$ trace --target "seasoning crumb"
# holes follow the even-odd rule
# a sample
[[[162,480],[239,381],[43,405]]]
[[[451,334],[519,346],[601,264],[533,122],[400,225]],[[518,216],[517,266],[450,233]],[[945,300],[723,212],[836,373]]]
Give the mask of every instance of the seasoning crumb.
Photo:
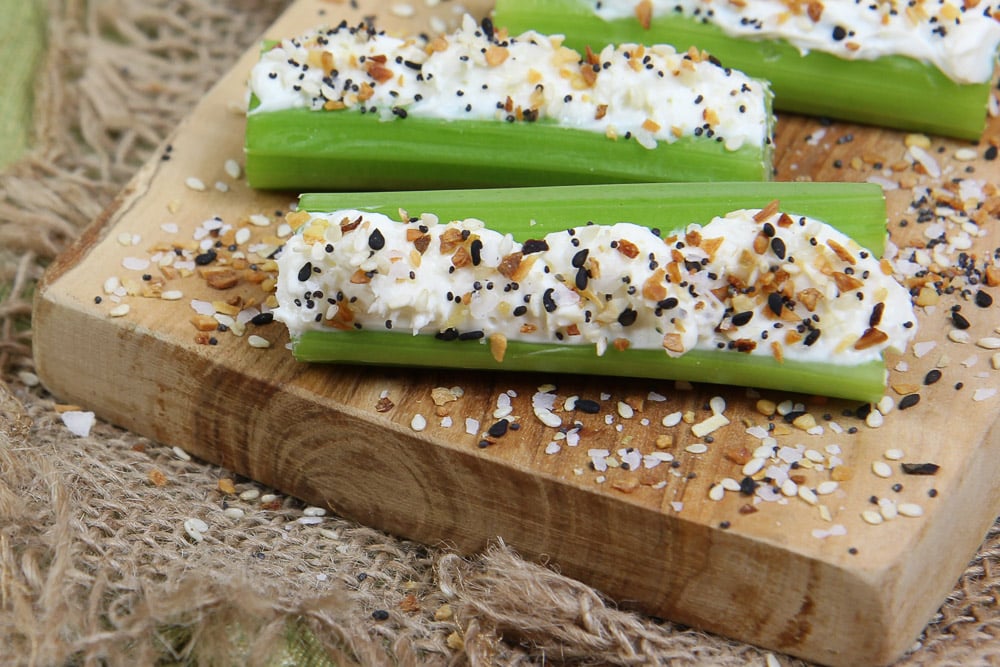
[[[157,487],[164,487],[168,482],[168,478],[161,470],[154,468],[149,471],[147,476],[150,482]]]

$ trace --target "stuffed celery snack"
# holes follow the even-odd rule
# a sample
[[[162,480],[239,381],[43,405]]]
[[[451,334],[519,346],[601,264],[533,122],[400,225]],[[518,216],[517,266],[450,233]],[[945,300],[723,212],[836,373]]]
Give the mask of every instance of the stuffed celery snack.
[[[515,38],[467,16],[460,30],[430,40],[398,38],[360,26],[320,29],[266,48],[250,75],[250,96],[245,143],[247,176],[252,187],[306,190],[370,190],[547,185],[613,182],[768,180],[772,172],[772,119],[768,84],[719,66],[715,60],[695,49],[678,54],[671,46],[609,45],[582,54],[562,46],[560,40],[529,31]]]
[[[786,2],[782,0],[713,3],[700,0],[604,0],[497,0],[494,21],[513,30],[533,29],[566,35],[568,45],[578,48],[611,40],[641,40],[671,43],[681,50],[692,44],[707,50],[726,64],[771,82],[777,109],[972,139],[983,132],[1000,34],[1000,6],[993,2],[819,2]]]
[[[384,199],[412,205],[389,215],[372,210],[356,195],[306,195],[289,221],[300,228],[280,254],[276,318],[287,325],[299,360],[632,376],[736,384],[870,400],[882,397],[886,375],[882,351],[904,348],[915,330],[909,293],[892,278],[890,266],[837,228],[808,215],[812,191],[821,211],[837,198],[836,222],[879,245],[885,234],[884,205],[877,187],[854,184],[773,184],[751,192],[748,183],[720,209],[718,198],[730,184],[686,186],[660,184],[500,190],[475,192],[395,193]],[[565,203],[575,196],[590,205],[588,215]],[[536,213],[526,220],[521,200],[532,204]],[[768,197],[789,194],[784,205]]]

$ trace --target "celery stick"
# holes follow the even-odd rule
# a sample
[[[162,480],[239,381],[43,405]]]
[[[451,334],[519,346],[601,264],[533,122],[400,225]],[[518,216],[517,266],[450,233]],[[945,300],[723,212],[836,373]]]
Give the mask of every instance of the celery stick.
[[[803,56],[797,48],[781,40],[748,40],[727,36],[719,27],[677,15],[655,16],[646,31],[635,18],[606,21],[592,13],[591,3],[580,0],[496,0],[494,22],[515,34],[529,29],[566,36],[567,45],[577,48],[608,42],[666,42],[682,50],[692,45],[709,52],[724,64],[770,81],[775,96],[774,107],[779,110],[977,140],[984,129],[991,83],[963,84],[951,80],[936,68],[906,57],[888,56],[873,60],[847,60],[815,50]]]
[[[661,183],[444,191],[373,193],[320,193],[302,194],[299,209],[315,212],[352,208],[382,213],[394,218],[401,207],[411,216],[431,211],[443,219],[475,217],[488,221],[491,228],[510,234],[521,241],[588,221],[603,224],[627,221],[666,231],[679,228],[691,222],[706,222],[722,212],[744,208],[759,208],[778,198],[784,211],[822,220],[835,227],[878,255],[882,255],[886,238],[886,210],[882,189],[876,184],[862,183],[769,182],[761,183],[735,182],[706,184]]]
[[[245,136],[246,170],[250,185],[257,188],[311,190],[380,190],[675,181],[770,180],[773,170],[773,116],[768,85],[708,60],[662,46],[623,49],[602,43],[603,62],[562,46],[559,40],[506,38],[501,42],[490,27],[466,16],[460,29],[423,46],[382,33],[346,27],[314,31],[267,47],[248,76],[251,95]]]
[[[531,124],[467,120],[449,121],[413,117],[388,121],[351,111],[319,112],[297,109],[254,114],[248,117],[246,133],[246,174],[251,187],[265,189],[376,190],[677,181],[762,181],[771,178],[772,145],[762,148],[746,145],[732,152],[715,141],[683,138],[671,143],[662,142],[651,151],[630,140],[611,140],[597,133],[561,127],[543,120]]]
[[[760,208],[777,198],[783,211],[824,220],[879,255],[885,242],[885,205],[880,187],[872,184],[842,183],[724,183],[720,184],[639,184],[474,190],[344,194],[307,194],[300,197],[299,210],[317,213],[352,208],[397,217],[400,208],[413,217],[429,211],[444,220],[474,217],[486,221],[490,228],[523,241],[591,221],[600,225],[626,221],[670,232],[738,208]],[[631,349],[620,351],[610,346],[600,357],[592,345],[581,345],[508,341],[502,363],[496,361],[485,341],[441,340],[429,335],[414,336],[404,331],[307,331],[293,340],[293,354],[299,361],[586,374],[681,380],[750,386],[870,401],[878,400],[884,391],[886,375],[882,361],[859,364],[812,363],[727,351],[691,350],[678,357],[669,357],[663,350]]]
[[[780,364],[771,357],[727,352],[691,351],[678,358],[668,357],[663,351],[630,349],[623,352],[610,348],[600,357],[592,347],[509,341],[502,364],[491,356],[489,345],[479,341],[442,341],[429,336],[413,336],[402,333],[362,331],[331,333],[311,331],[303,334],[293,345],[296,360],[307,362],[334,362],[355,364],[579,374],[678,380],[756,387],[872,402],[878,401],[883,395],[886,375],[884,364],[878,361],[856,366],[785,361]]]

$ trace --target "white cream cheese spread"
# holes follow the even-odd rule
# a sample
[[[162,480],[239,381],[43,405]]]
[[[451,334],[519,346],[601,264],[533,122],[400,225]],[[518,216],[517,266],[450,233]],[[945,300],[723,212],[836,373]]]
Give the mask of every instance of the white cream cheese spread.
[[[904,350],[916,331],[910,293],[893,278],[890,267],[825,222],[781,213],[776,202],[762,210],[736,210],[703,226],[691,224],[685,230],[665,236],[633,223],[581,226],[520,243],[475,219],[441,222],[430,213],[401,222],[376,213],[348,210],[326,214],[294,213],[300,231],[288,239],[280,256],[275,318],[285,323],[293,340],[307,331],[392,330],[401,335],[431,335],[446,339],[476,340],[501,335],[507,340],[594,346],[599,356],[608,348],[661,349],[673,357],[697,349],[768,355],[778,358],[854,365],[877,359],[886,348]]]
[[[961,83],[987,83],[993,74],[1000,37],[1000,5],[984,1],[920,0],[916,1],[882,0],[861,2],[856,0],[754,0],[745,2],[700,0],[601,0],[589,2],[597,15],[607,20],[638,16],[644,23],[656,16],[678,14],[718,26],[728,35],[745,38],[780,39],[792,44],[803,54],[813,51],[828,52],[841,58],[872,60],[885,56],[900,55],[933,65],[954,81]]]
[[[696,50],[678,54],[671,46],[618,45],[583,55],[562,45],[562,38],[528,32],[514,38],[494,29],[487,19],[480,25],[465,15],[461,29],[430,40],[407,39],[344,24],[332,29],[318,29],[293,39],[286,39],[264,53],[249,76],[249,90],[260,102],[250,110],[251,114],[296,108],[333,112],[352,111],[379,115],[383,120],[399,120],[410,116],[454,120],[469,119],[508,122],[553,122],[562,126],[618,137],[633,138],[648,149],[684,137],[700,136],[718,141],[733,151],[744,145],[762,147],[771,142],[770,93],[765,83],[723,66]]]

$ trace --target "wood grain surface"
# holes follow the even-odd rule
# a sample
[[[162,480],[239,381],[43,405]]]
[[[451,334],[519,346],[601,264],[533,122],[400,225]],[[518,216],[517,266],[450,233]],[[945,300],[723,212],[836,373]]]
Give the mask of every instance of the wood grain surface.
[[[1000,431],[996,430],[998,373],[990,366],[992,352],[974,345],[1000,324],[995,308],[981,309],[955,293],[920,311],[917,341],[928,354],[889,358],[891,387],[920,396],[916,406],[887,413],[881,426],[858,417],[856,404],[768,392],[765,400],[801,402],[820,428],[809,432],[760,412],[757,393],[736,388],[583,377],[394,370],[297,365],[286,348],[287,335],[278,323],[201,333],[193,324],[192,299],[240,310],[268,298],[258,278],[269,267],[249,246],[280,243],[279,228],[295,194],[253,192],[225,170],[226,159],[241,160],[243,83],[255,55],[249,52],[203,101],[81,240],[52,266],[38,292],[34,317],[36,366],[46,386],[63,401],[94,411],[103,418],[368,525],[421,541],[472,553],[499,537],[528,557],[541,557],[631,608],[830,665],[887,664],[907,650],[954,584],[1000,509]],[[901,247],[925,245],[926,225],[917,224],[911,203],[927,187],[944,188],[954,178],[999,183],[998,162],[984,158],[1000,130],[995,117],[978,145],[930,137],[929,153],[943,172],[935,178],[907,157],[907,137],[901,133],[790,116],[780,118],[777,133],[777,175],[780,180],[883,180],[904,185],[887,191],[892,238]],[[730,490],[717,502],[709,490],[724,478],[742,480],[741,463],[761,442],[747,427],[769,428],[779,444],[815,456],[792,470],[806,489],[839,479],[831,494],[764,501]],[[251,230],[253,241],[238,247],[259,270],[228,250],[233,232],[222,231],[218,262],[236,275],[236,285],[216,290],[203,272],[164,267],[175,248],[190,249],[197,229],[216,216],[225,224]],[[388,3],[348,4],[301,0],[265,36],[282,37],[314,25],[378,13],[386,28],[427,30],[430,11],[421,5],[412,18],[387,10]],[[598,400],[603,408],[596,416],[557,410],[568,426],[580,421],[577,436],[544,426],[532,415],[531,398],[546,383],[562,402],[573,394]],[[519,428],[481,447],[501,394],[509,396]],[[706,418],[711,397],[724,397],[729,424],[706,437],[695,437],[690,426]],[[866,523],[862,512],[880,509],[873,498],[921,507],[923,515]],[[670,453],[675,462],[626,471],[619,450]],[[988,259],[999,240],[994,213],[967,252]],[[885,453],[901,449],[904,462],[932,462],[941,467],[934,476],[905,475]],[[952,304],[961,304],[971,323],[966,344],[950,340]],[[592,468],[592,449],[607,449],[613,460],[606,472]],[[455,21],[449,2],[434,9],[443,20]],[[943,379],[929,386],[922,379],[936,366]],[[687,419],[664,427],[663,417],[679,411]],[[887,463],[891,477],[873,474],[875,461]],[[267,349],[250,345],[251,334],[269,341]],[[488,2],[466,3],[481,16]],[[427,420],[426,429],[413,429],[416,414]]]

